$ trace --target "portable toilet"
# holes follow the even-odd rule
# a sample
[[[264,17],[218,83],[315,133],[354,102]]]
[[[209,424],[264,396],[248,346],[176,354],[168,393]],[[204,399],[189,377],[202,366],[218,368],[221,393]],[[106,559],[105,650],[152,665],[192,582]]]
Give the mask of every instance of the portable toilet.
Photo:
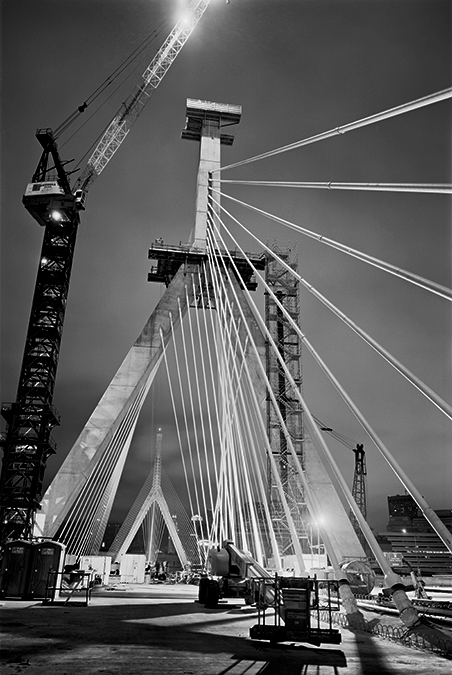
[[[16,540],[6,543],[5,550],[1,570],[0,593],[2,597],[24,598],[28,596],[29,590],[30,569],[33,551],[33,543],[23,540]]]
[[[58,595],[61,582],[64,561],[65,545],[59,542],[53,541],[44,541],[34,544],[33,561],[30,582],[30,596],[34,598],[50,600],[55,599]]]

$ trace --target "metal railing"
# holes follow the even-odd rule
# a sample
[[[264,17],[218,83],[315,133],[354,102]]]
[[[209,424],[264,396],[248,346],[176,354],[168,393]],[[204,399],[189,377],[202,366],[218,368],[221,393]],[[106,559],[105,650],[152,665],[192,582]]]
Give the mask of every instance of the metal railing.
[[[82,598],[83,606],[88,606],[90,601],[93,584],[93,572],[80,570],[69,573],[50,570],[48,574],[43,604],[49,604],[59,600],[64,600],[65,606],[73,597]]]

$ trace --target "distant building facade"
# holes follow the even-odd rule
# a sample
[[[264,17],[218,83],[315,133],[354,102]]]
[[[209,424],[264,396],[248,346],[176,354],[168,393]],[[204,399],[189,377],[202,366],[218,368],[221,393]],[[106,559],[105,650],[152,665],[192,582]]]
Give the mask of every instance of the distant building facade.
[[[445,545],[422,514],[416,503],[409,494],[388,496],[388,504],[389,518],[386,532],[379,534],[390,542],[392,553],[401,555],[401,571],[408,574],[412,569],[424,575],[443,574],[452,575],[452,555],[447,549]],[[452,509],[443,509],[434,511],[452,533]]]

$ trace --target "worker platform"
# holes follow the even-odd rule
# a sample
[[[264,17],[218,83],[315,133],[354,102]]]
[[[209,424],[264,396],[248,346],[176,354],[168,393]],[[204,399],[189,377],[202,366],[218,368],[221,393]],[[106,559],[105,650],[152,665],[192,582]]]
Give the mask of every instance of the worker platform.
[[[151,267],[148,274],[148,281],[163,283],[168,286],[181,265],[197,265],[201,268],[203,263],[208,263],[209,253],[204,249],[195,247],[189,244],[172,245],[164,243],[162,239],[157,239],[149,248],[148,258],[157,261],[157,265]],[[257,289],[257,281],[253,269],[264,270],[266,263],[265,254],[246,253],[246,257],[236,249],[228,251],[216,249],[213,255],[222,260],[221,264],[234,271],[234,267],[240,276],[240,280],[243,286],[252,292]]]

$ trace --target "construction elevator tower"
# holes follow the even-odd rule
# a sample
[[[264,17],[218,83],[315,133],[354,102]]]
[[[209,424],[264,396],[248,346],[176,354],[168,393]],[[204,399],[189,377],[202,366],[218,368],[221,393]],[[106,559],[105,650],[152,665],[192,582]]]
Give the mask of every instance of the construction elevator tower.
[[[307,514],[305,501],[296,477],[296,472],[291,455],[288,450],[286,436],[272,402],[267,399],[267,429],[272,451],[278,467],[282,484],[298,535],[301,540],[307,536],[304,522]],[[303,411],[299,401],[294,394],[283,369],[271,345],[267,343],[266,352],[266,367],[267,375],[278,404],[280,416],[285,424],[292,443],[302,466],[304,466],[303,447]],[[267,292],[265,296],[265,307],[266,325],[297,387],[302,388],[301,340],[272,296]],[[289,271],[275,258],[267,253],[266,268],[266,281],[278,300],[297,325],[299,321],[299,283]],[[293,553],[291,549],[291,538],[287,527],[275,482],[269,464],[268,469],[268,495],[275,532],[282,556]],[[288,264],[296,272],[298,267],[298,259],[296,249],[292,249],[288,246],[279,246],[276,241],[270,247],[278,257]]]

